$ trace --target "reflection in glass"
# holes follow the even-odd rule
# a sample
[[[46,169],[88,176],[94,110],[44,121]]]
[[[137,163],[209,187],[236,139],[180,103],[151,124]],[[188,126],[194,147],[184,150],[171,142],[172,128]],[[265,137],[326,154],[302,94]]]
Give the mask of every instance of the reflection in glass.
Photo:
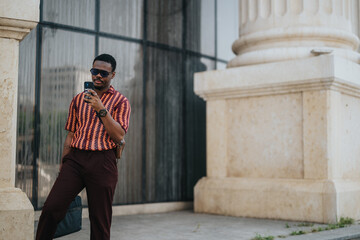
[[[83,82],[91,79],[90,70],[94,56],[94,37],[89,35],[53,29],[44,28],[43,35],[42,64],[41,75],[41,90],[40,113],[40,143],[38,167],[38,173],[39,177],[38,182],[38,205],[42,206],[57,176],[64,141],[67,133],[64,129],[67,118],[69,105],[73,97],[78,93],[83,92]]]
[[[142,45],[135,43],[130,43],[122,41],[103,38],[100,38],[99,52],[113,55],[117,62],[116,75],[112,82],[113,87],[129,99],[131,108],[130,126],[125,138],[126,144],[122,158],[118,163],[118,182],[114,197],[113,204],[134,203],[142,202],[142,154],[143,106],[143,68]]]
[[[148,40],[155,42],[177,47],[182,47],[183,21],[183,16],[182,9],[183,11],[182,1],[174,0],[148,0],[147,14]]]
[[[43,17],[44,21],[63,24],[77,27],[81,27],[90,29],[94,29],[95,23],[95,0],[60,0],[62,1],[56,0],[43,0]]]
[[[142,38],[143,10],[143,0],[107,0],[105,1],[100,1],[100,32],[107,32],[120,35],[137,38]]]
[[[238,13],[239,15],[238,6],[238,0],[228,0],[226,1],[221,1],[221,3],[217,4],[217,48],[218,58],[224,60],[228,61],[235,57],[235,55],[232,51],[231,47],[235,40],[239,37],[238,22]]]
[[[215,0],[192,0],[187,2],[187,27],[186,25],[187,31],[186,48],[193,51],[212,56],[216,55],[215,54]]]
[[[22,189],[30,199],[32,199],[33,181],[33,176],[34,132],[34,121],[35,87],[36,45],[36,28],[27,35],[25,39],[20,42],[19,72],[18,81],[18,106],[17,129],[16,173],[15,182],[16,187]]]
[[[217,65],[216,69],[218,70],[221,70],[226,69],[227,66],[228,65],[222,62],[219,62],[218,60]]]
[[[184,155],[183,122],[183,82],[182,63],[182,55],[175,52],[161,50],[153,48],[149,48],[147,61],[148,67],[148,74],[146,94],[146,138],[146,152],[146,189],[147,201],[172,201],[182,199],[186,188],[183,184],[185,176],[183,160]]]

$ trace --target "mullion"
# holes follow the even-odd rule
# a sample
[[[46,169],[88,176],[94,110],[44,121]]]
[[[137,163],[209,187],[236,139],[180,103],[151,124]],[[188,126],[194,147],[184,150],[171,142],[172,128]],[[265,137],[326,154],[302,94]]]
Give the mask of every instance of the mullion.
[[[147,184],[146,179],[147,175],[146,168],[147,167],[146,162],[146,150],[147,152],[146,143],[146,107],[147,103],[146,99],[147,81],[148,76],[147,71],[147,17],[148,19],[147,10],[147,6],[148,2],[147,0],[143,0],[143,36],[142,40],[143,52],[143,98],[142,121],[142,178],[141,180],[142,184],[141,189],[142,203],[145,203],[147,198],[146,195],[146,188]]]
[[[187,0],[182,0],[182,7],[183,11],[182,14],[183,18],[182,25],[183,23],[182,48],[182,82],[183,86],[182,91],[182,107],[183,105],[182,114],[184,116],[186,116],[187,107],[186,100],[187,89],[186,59],[187,54],[186,50],[187,28]],[[182,173],[180,176],[180,182],[183,187],[180,187],[181,191],[180,197],[183,201],[186,197],[187,189],[187,164],[186,160],[187,152],[187,131],[186,133],[187,126],[186,117],[182,117],[182,122],[183,126],[182,131],[182,145],[183,151],[180,152],[182,153],[181,160],[182,161],[181,168]]]
[[[41,25],[38,25],[37,28],[36,46],[35,81],[35,95],[34,118],[34,141],[33,164],[33,180],[32,197],[32,201],[34,209],[38,210],[38,188],[39,190],[38,181],[38,162],[40,151],[40,123],[41,125],[40,119],[41,89],[41,64],[42,58],[41,54],[42,50],[42,36],[43,36],[42,32],[43,30]]]
[[[95,56],[98,56],[99,52],[99,39],[100,21],[100,0],[95,0],[95,33]]]

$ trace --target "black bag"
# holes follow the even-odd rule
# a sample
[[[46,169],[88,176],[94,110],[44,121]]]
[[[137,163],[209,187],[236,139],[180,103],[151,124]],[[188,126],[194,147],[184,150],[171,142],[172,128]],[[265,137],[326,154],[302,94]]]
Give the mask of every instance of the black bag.
[[[64,219],[58,224],[56,232],[54,236],[54,238],[56,238],[76,232],[81,230],[82,224],[82,207],[81,198],[80,196],[76,196],[74,200],[71,203]]]

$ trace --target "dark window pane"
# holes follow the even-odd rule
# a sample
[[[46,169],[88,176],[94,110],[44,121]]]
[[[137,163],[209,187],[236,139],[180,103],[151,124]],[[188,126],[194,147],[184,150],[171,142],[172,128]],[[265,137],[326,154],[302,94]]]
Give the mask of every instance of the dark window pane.
[[[182,199],[185,188],[184,183],[184,177],[183,156],[184,152],[183,139],[183,85],[182,60],[182,55],[174,52],[161,50],[153,48],[149,48],[147,61],[148,67],[148,74],[146,94],[146,161],[146,179],[147,185],[146,187],[147,201],[169,201]]]
[[[100,1],[100,31],[105,32],[126,36],[137,38],[142,38],[143,12],[143,0],[107,0],[105,1]]]
[[[131,108],[131,113],[129,129],[125,137],[126,145],[123,155],[118,164],[118,170],[119,172],[117,185],[113,203],[115,204],[132,203],[137,203],[142,201],[142,153],[143,109],[143,69],[142,46],[135,43],[129,43],[122,41],[103,38],[100,38],[100,53],[108,53],[114,56],[117,62],[116,75],[112,82],[113,87],[127,97],[130,102]]]
[[[39,175],[39,206],[42,206],[57,176],[64,141],[67,133],[64,129],[68,113],[69,104],[75,95],[83,91],[83,82],[87,80],[91,80],[90,70],[94,56],[94,37],[86,34],[82,34],[53,29],[44,28],[43,35],[41,83],[40,120],[40,140],[39,159],[38,163],[39,169],[38,173]]]
[[[68,25],[86,28],[90,29],[94,29],[95,23],[95,0],[60,0],[62,1],[56,0],[43,0],[43,17],[44,21],[46,21]]]
[[[188,2],[186,12],[187,10],[187,31],[186,48],[190,50],[212,56],[215,56],[215,0],[192,0]]]
[[[187,200],[193,200],[193,189],[197,181],[202,177],[206,175],[206,105],[205,101],[195,94],[193,86],[194,84],[194,73],[212,70],[216,67],[213,61],[207,59],[195,57],[188,57],[186,60],[186,112],[185,116],[186,120],[186,126],[185,130],[186,134],[186,183],[186,189],[187,191],[186,196]]]
[[[24,191],[30,199],[32,199],[33,181],[33,175],[34,131],[34,121],[35,87],[36,45],[36,29],[34,29],[24,40],[20,42],[19,61],[18,95],[18,109],[17,132],[16,179],[15,177],[16,186]]]
[[[147,14],[148,40],[177,47],[182,47],[183,21],[183,15],[182,11],[183,5],[183,1],[175,0],[148,0]]]
[[[226,1],[221,1],[221,4],[218,0],[217,9],[217,46],[218,58],[224,60],[228,61],[235,57],[235,55],[232,51],[232,45],[239,36],[239,32],[238,27],[239,26],[238,19],[239,8],[238,7],[238,0],[228,0]]]

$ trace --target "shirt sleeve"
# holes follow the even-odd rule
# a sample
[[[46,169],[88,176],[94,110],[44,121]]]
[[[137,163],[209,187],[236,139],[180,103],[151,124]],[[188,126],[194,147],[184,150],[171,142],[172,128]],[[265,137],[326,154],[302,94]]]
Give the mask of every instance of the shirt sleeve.
[[[74,98],[71,103],[69,109],[69,111],[67,121],[65,125],[65,130],[72,132],[75,132],[76,128],[76,122],[77,120],[76,115],[75,102],[75,98]]]
[[[129,126],[129,122],[130,118],[131,109],[129,101],[125,98],[124,99],[124,100],[119,103],[116,107],[114,111],[113,117],[115,121],[117,121],[121,126],[124,130],[126,134],[127,131]]]

